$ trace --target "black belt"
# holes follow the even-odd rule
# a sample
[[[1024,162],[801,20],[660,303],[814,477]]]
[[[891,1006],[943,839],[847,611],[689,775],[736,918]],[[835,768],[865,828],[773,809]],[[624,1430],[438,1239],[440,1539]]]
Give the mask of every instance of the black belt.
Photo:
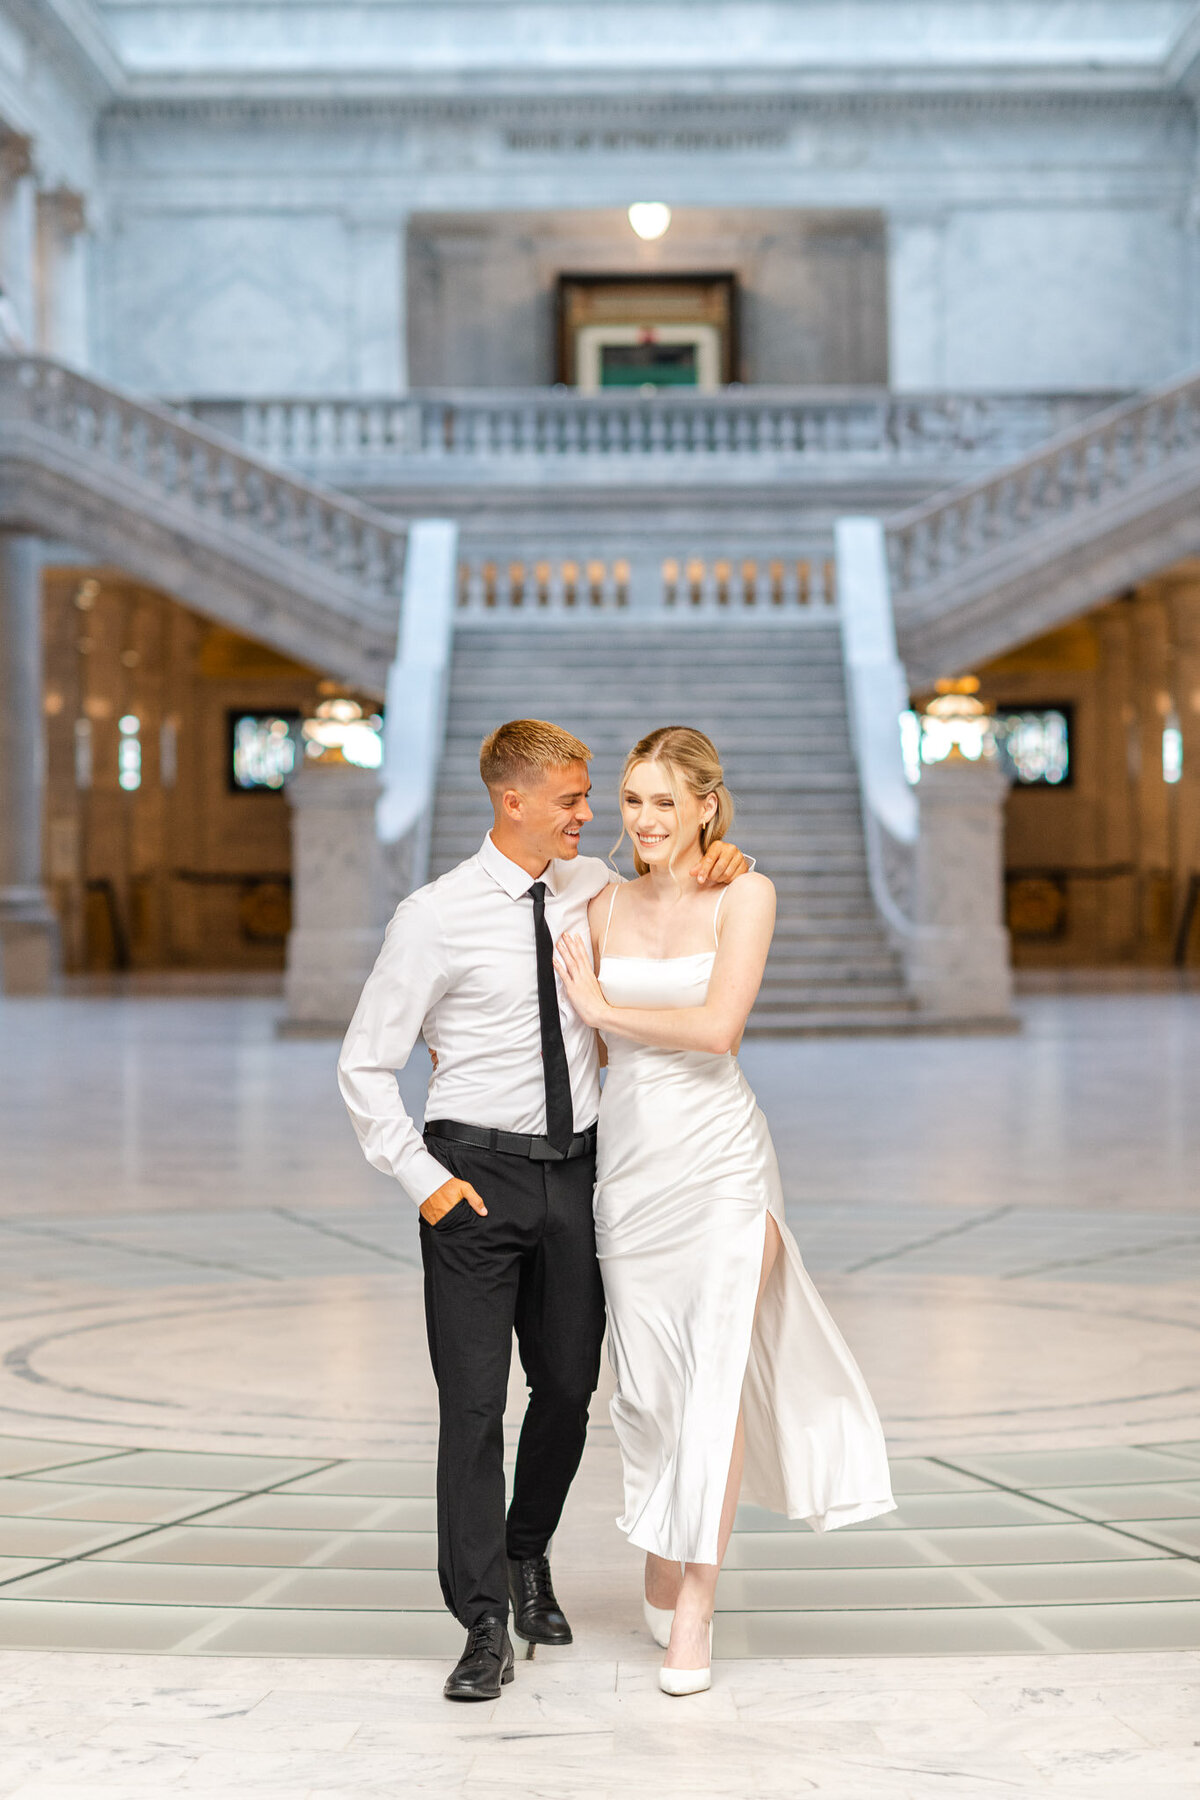
[[[595,1123],[584,1132],[575,1134],[565,1152],[557,1150],[545,1136],[520,1134],[492,1128],[484,1128],[449,1120],[434,1120],[425,1123],[424,1132],[427,1137],[440,1138],[506,1154],[520,1156],[536,1161],[551,1162],[562,1160],[574,1160],[595,1152],[597,1132]]]

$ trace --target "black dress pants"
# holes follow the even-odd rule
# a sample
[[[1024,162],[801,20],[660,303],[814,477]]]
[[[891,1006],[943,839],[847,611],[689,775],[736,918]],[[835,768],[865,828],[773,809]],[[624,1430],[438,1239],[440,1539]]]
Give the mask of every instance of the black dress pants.
[[[429,1137],[425,1146],[449,1173],[472,1184],[489,1209],[483,1218],[462,1200],[432,1228],[422,1219],[420,1227],[429,1347],[439,1394],[440,1423],[437,1472],[438,1564],[442,1591],[449,1610],[467,1627],[486,1614],[508,1617],[506,1556],[525,1559],[545,1553],[584,1449],[590,1399],[597,1385],[605,1312],[593,1227],[594,1156],[545,1163]],[[530,1398],[520,1435],[512,1499],[505,1525],[503,1423],[514,1327]]]

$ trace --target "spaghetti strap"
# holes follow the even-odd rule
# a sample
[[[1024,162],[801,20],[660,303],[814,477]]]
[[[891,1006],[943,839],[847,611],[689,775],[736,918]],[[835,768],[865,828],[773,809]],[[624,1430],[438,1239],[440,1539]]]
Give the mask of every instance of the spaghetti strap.
[[[607,916],[600,952],[601,958],[603,957],[608,938],[616,896],[620,883],[614,885]]]
[[[717,931],[717,922],[723,900],[728,889],[727,886],[721,888],[713,915],[712,922],[715,947],[719,948],[719,937]]]

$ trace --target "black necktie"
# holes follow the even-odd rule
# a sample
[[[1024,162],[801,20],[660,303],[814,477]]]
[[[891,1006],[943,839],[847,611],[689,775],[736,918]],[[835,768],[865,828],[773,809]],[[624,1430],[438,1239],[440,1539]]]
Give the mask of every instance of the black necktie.
[[[545,918],[546,883],[538,880],[529,890],[533,900],[539,1013],[546,1103],[547,1138],[552,1146],[565,1154],[574,1134],[573,1112],[569,1072],[560,1019],[553,961],[553,942]]]

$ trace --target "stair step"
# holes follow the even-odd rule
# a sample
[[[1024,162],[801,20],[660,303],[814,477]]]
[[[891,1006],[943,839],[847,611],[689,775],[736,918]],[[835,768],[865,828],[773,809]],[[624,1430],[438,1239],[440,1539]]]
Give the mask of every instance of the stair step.
[[[779,921],[749,1032],[904,1029],[913,1012],[898,958],[879,922],[868,880],[858,775],[849,734],[839,629],[832,622],[813,629],[655,626],[627,620],[619,630],[590,621],[567,628],[464,628],[456,633],[450,688],[447,737],[439,775],[431,860],[435,874],[475,852],[491,819],[478,777],[478,747],[484,732],[497,720],[525,715],[552,718],[578,734],[592,748],[592,823],[583,853],[602,857],[621,831],[615,789],[627,751],[655,722],[689,722],[708,732],[720,750],[736,806],[735,838],[776,882]]]

